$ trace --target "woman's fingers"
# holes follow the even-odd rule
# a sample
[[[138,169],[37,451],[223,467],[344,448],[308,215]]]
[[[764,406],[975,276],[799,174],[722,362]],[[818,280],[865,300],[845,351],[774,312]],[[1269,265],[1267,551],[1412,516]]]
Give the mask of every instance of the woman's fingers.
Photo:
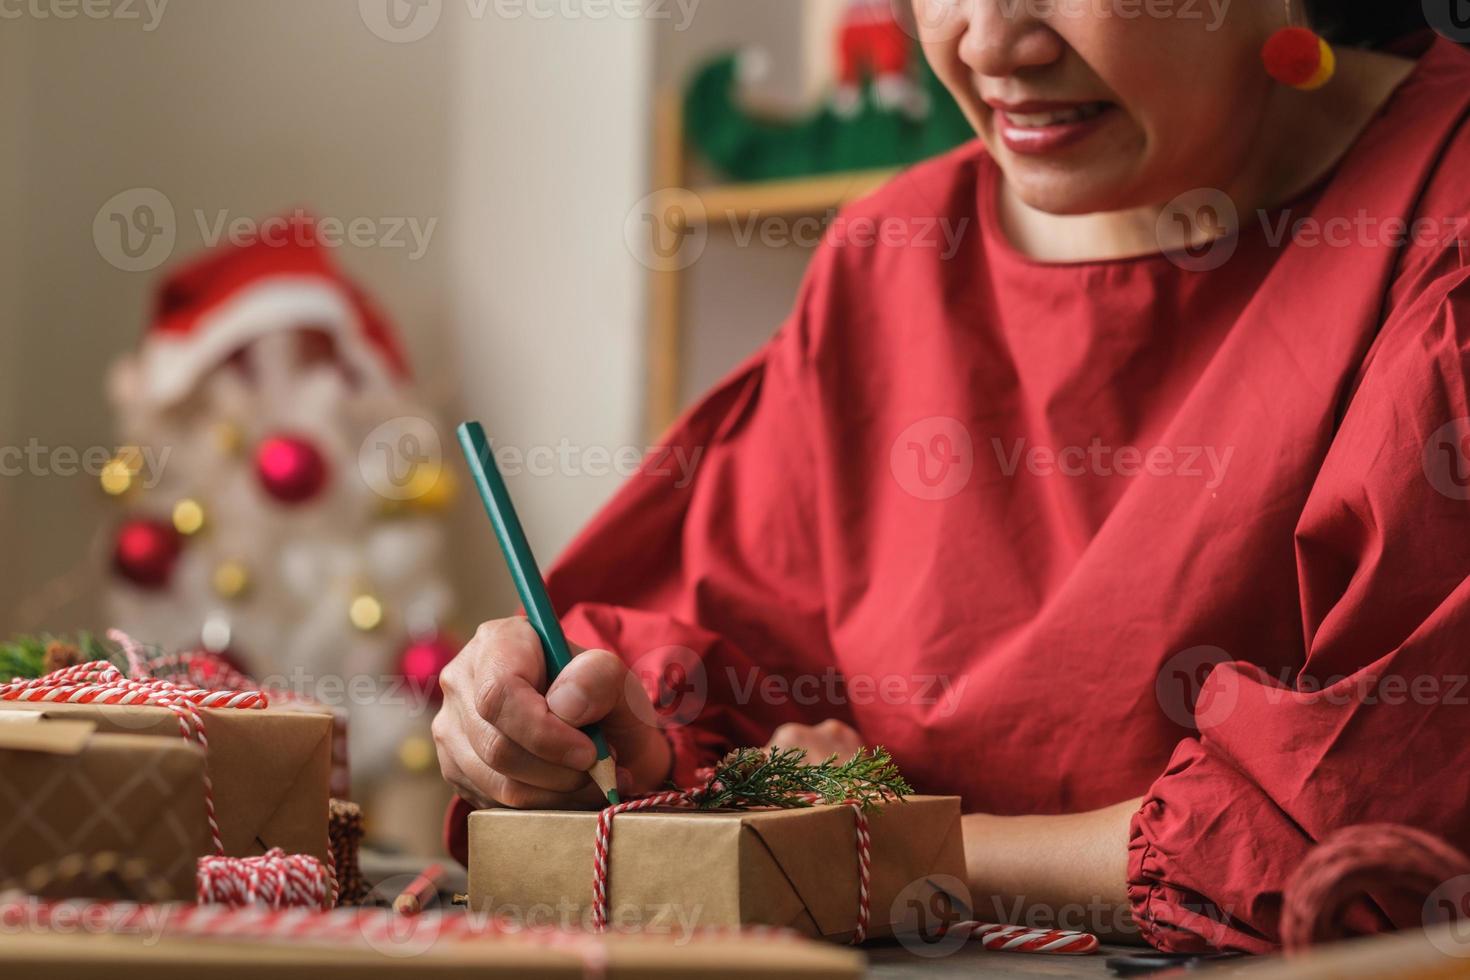
[[[436,735],[435,744],[442,775],[445,780],[455,791],[457,795],[474,805],[482,808],[491,805],[491,800],[486,789],[476,786],[455,757],[456,748],[453,742],[441,741]]]
[[[471,730],[478,733],[470,740],[476,756],[490,770],[539,789],[563,793],[577,792],[590,780],[585,769],[553,764],[535,755],[520,745],[504,732],[483,722],[476,727],[472,719]]]
[[[772,747],[785,749],[798,748],[806,751],[805,762],[820,762],[834,755],[844,759],[849,758],[864,746],[860,736],[851,726],[834,719],[829,719],[815,726],[791,723],[779,726],[773,733],[769,741]]]
[[[627,673],[626,665],[615,655],[606,650],[590,649],[578,653],[550,686],[546,698],[547,705],[554,714],[569,724],[579,726],[595,722],[613,721],[623,713],[625,694],[623,681]]]
[[[440,677],[445,699],[432,727],[444,777],[466,799],[515,807],[555,807],[596,805],[602,798],[586,774],[597,759],[593,741],[579,728],[598,722],[619,760],[624,790],[652,789],[667,777],[673,753],[660,731],[646,720],[654,717],[646,695],[617,657],[606,651],[580,651],[552,691],[552,705],[542,693],[547,673],[539,639],[524,618],[485,623]]]
[[[645,690],[618,656],[606,650],[581,650],[550,686],[546,698],[548,709],[566,723],[578,726],[598,724],[620,765],[629,770],[635,787],[646,790],[660,785],[667,777],[671,763],[671,752],[667,739],[657,725],[657,718]]]
[[[493,670],[481,688],[475,703],[476,716],[531,754],[554,765],[585,771],[595,762],[596,753],[591,739],[551,711],[547,699],[521,676]],[[487,763],[497,768],[492,760],[481,753]],[[486,749],[495,747],[493,742]]]
[[[549,790],[520,780],[501,772],[487,770],[478,783],[483,785],[483,794],[500,806],[516,809],[547,809],[592,808],[606,805],[606,800],[592,782],[583,775],[585,785],[573,792],[561,792]]]

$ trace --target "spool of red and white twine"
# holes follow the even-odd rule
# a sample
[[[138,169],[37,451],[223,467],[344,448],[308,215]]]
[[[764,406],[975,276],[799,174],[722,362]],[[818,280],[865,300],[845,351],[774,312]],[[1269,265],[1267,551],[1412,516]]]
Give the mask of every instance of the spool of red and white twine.
[[[170,710],[178,721],[182,737],[209,752],[204,722],[197,708],[250,710],[267,708],[269,701],[262,691],[215,691],[192,688],[148,677],[140,645],[119,630],[111,630],[107,636],[119,645],[128,659],[130,677],[126,677],[113,665],[103,660],[66,668],[40,678],[0,684],[0,700],[19,702],[157,706]],[[338,891],[333,867],[309,855],[288,855],[276,848],[259,857],[239,858],[226,856],[216,815],[212,783],[207,768],[204,775],[204,804],[214,855],[199,858],[196,881],[196,900],[201,903],[235,906],[262,905],[272,908],[332,908]]]
[[[1010,952],[1080,955],[1095,952],[1101,944],[1095,935],[1067,930],[1040,930],[1019,926],[963,921],[947,927],[946,933],[964,933],[988,950]],[[621,814],[648,810],[659,807],[697,808],[696,790],[675,790],[653,794],[606,807],[599,813],[594,844],[593,899],[592,916],[594,932],[606,932],[609,917],[610,855],[614,818]],[[850,943],[858,946],[867,939],[871,913],[871,840],[867,816],[862,806],[850,800],[845,804],[854,814],[858,881],[854,931]]]

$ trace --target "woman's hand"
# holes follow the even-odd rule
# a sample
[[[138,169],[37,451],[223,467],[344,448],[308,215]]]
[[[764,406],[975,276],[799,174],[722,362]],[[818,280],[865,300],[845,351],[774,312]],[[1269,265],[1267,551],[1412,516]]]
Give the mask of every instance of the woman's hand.
[[[845,761],[864,746],[858,732],[844,723],[831,718],[815,726],[796,724],[784,724],[777,728],[770,739],[770,746],[777,748],[801,748],[806,750],[805,762],[819,763],[834,755]]]
[[[597,755],[591,739],[577,729],[597,721],[618,763],[620,792],[647,792],[666,781],[672,765],[672,749],[662,732],[653,723],[657,717],[642,685],[617,656],[605,650],[586,650],[573,645],[574,660],[547,690],[545,662],[539,638],[524,617],[483,623],[473,638],[441,674],[444,702],[433,723],[433,733],[443,776],[470,803],[530,809],[596,806],[606,802],[587,774]]]

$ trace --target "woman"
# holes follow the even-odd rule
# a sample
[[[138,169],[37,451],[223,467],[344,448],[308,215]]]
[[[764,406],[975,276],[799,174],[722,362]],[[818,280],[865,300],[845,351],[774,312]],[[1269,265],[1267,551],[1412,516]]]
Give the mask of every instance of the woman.
[[[1470,847],[1470,723],[1462,638],[1470,634],[1470,406],[1464,352],[1470,341],[1470,185],[1470,57],[1442,38],[1386,52],[1405,15],[1355,14],[1344,0],[1322,0],[1310,14],[1336,44],[1336,77],[1310,92],[1268,78],[1258,52],[1287,16],[1279,0],[1235,2],[1217,22],[1184,14],[1205,5],[1123,5],[1165,14],[1123,17],[1109,5],[919,1],[926,54],[975,125],[980,142],[917,168],[846,212],[814,261],[793,316],[776,337],[674,428],[669,445],[700,464],[691,482],[669,466],[649,466],[574,544],[549,579],[570,636],[590,647],[547,693],[535,636],[520,619],[487,624],[446,674],[436,734],[444,774],[465,799],[521,807],[588,805],[591,745],[574,727],[601,720],[631,792],[682,783],[729,746],[776,741],[821,753],[884,744],[919,788],[963,797],[971,886],[981,910],[1120,909],[1117,925],[1166,950],[1274,948],[1283,883],[1318,839],[1347,823],[1405,822]],[[1403,925],[1419,912],[1365,906],[1356,912],[1364,929]],[[928,232],[938,225],[963,231],[953,249]],[[1108,932],[1110,911],[1084,923]]]

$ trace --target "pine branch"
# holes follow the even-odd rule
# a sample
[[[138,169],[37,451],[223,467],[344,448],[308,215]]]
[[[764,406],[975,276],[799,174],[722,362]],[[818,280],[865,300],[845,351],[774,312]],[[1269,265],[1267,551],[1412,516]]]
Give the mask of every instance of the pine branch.
[[[806,807],[816,803],[837,804],[852,801],[867,809],[912,793],[886,749],[880,748],[859,750],[851,759],[839,763],[836,754],[817,764],[805,763],[805,749],[739,749],[726,756],[710,772],[704,786],[695,793],[696,804],[702,809],[746,809],[762,807]]]
[[[110,641],[82,630],[74,638],[47,634],[19,636],[8,642],[0,643],[0,683],[15,679],[32,679],[40,677],[53,670],[73,664],[105,660],[126,671],[126,659],[121,650]]]

